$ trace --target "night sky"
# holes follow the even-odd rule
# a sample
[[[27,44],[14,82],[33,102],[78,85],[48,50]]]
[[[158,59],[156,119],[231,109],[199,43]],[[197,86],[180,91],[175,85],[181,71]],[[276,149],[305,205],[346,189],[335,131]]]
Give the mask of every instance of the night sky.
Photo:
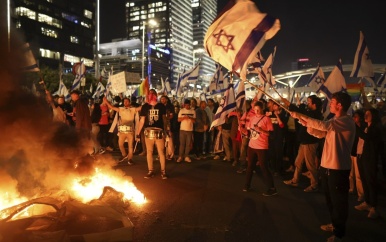
[[[254,0],[260,11],[266,13],[279,19],[281,23],[281,29],[272,39],[268,40],[261,51],[266,59],[276,45],[277,49],[273,68],[273,74],[280,74],[286,71],[290,71],[291,62],[299,58],[309,58],[313,65],[320,63],[322,67],[335,65],[341,57],[343,64],[352,64],[359,40],[359,31],[362,31],[367,42],[373,64],[386,64],[386,19],[384,15],[384,9],[381,5],[382,1],[376,0],[367,0],[360,3],[356,1],[316,0]],[[101,43],[109,42],[112,38],[125,37],[124,0],[101,0]],[[219,11],[223,8],[228,1],[219,0]]]

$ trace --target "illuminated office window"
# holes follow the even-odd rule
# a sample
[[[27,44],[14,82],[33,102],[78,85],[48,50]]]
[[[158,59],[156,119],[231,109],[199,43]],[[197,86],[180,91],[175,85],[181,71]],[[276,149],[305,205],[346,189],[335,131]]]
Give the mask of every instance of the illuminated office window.
[[[62,22],[60,20],[56,19],[44,14],[38,13],[38,21],[58,28],[62,28]]]
[[[25,16],[31,19],[36,20],[36,12],[31,10],[27,8],[21,7],[17,7],[16,10],[16,15],[21,16]]]
[[[78,37],[74,36],[70,36],[70,40],[73,44],[74,43],[78,44],[79,42],[79,41]]]
[[[46,58],[58,60],[60,60],[60,52],[53,51],[46,49],[44,49],[40,48],[40,56]]]
[[[84,12],[84,16],[90,19],[92,19],[92,12],[88,10],[85,9]]]
[[[42,34],[47,36],[49,37],[58,38],[58,35],[56,31],[54,30],[42,27],[41,30]]]

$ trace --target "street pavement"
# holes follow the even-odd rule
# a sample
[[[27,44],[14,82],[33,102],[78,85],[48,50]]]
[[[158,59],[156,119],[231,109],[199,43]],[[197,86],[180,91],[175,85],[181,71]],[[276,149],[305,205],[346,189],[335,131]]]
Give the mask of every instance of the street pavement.
[[[153,179],[144,179],[147,172],[146,157],[135,155],[133,159],[135,164],[130,166],[118,164],[115,168],[124,171],[126,175],[132,177],[134,185],[147,197],[147,203],[142,205],[131,204],[127,210],[128,216],[134,225],[134,232],[133,241],[160,242],[181,242],[254,241],[252,242],[310,241],[314,242],[325,241],[333,234],[321,230],[320,225],[330,223],[329,215],[322,192],[307,193],[302,190],[308,186],[308,180],[305,176],[297,188],[284,185],[283,180],[292,178],[292,173],[274,177],[275,185],[278,191],[277,195],[270,197],[261,196],[265,189],[259,170],[252,178],[252,192],[242,192],[246,174],[236,174],[237,167],[232,167],[230,163],[210,158],[203,160],[192,159],[191,163],[184,162],[167,161],[166,168],[169,177],[166,181],[161,179],[159,161],[154,159],[154,167],[157,174]],[[384,183],[380,178],[381,190],[379,196],[379,205],[378,210],[381,215],[378,219],[367,219],[367,212],[355,210],[354,206],[358,204],[356,195],[349,195],[349,216],[346,236],[343,241],[352,242],[381,242],[386,241],[386,191]],[[120,155],[117,151],[104,154],[102,156],[113,156],[116,160]]]

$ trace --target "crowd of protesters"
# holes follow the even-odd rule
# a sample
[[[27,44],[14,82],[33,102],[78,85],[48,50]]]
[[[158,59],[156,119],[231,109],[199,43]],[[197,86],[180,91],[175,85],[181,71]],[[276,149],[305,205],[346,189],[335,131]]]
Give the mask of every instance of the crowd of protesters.
[[[377,205],[378,183],[379,175],[386,177],[385,131],[386,125],[386,107],[382,100],[369,102],[364,94],[362,105],[352,105],[348,108],[343,98],[338,95],[334,104],[330,104],[330,110],[336,117],[323,122],[322,100],[315,95],[310,95],[305,103],[290,103],[287,99],[275,100],[255,99],[246,101],[245,109],[237,109],[229,113],[222,124],[211,128],[220,101],[212,98],[205,100],[186,98],[182,101],[165,95],[160,95],[152,88],[148,97],[142,101],[134,97],[117,96],[110,103],[105,96],[96,100],[84,97],[77,90],[71,93],[71,104],[64,101],[63,97],[52,98],[47,92],[48,100],[53,111],[53,120],[77,127],[80,134],[91,138],[93,143],[90,155],[102,154],[107,151],[120,150],[121,158],[117,161],[134,165],[136,155],[147,156],[148,172],[145,178],[153,178],[156,173],[153,167],[153,155],[161,162],[161,179],[168,179],[166,161],[181,162],[198,162],[202,160],[221,160],[237,168],[237,173],[246,175],[243,191],[250,191],[253,174],[260,169],[267,189],[263,196],[272,196],[277,194],[273,177],[293,173],[292,179],[282,181],[287,185],[297,187],[302,176],[309,178],[310,184],[304,188],[304,192],[317,192],[321,186],[331,186],[329,179],[331,174],[341,180],[348,193],[356,194],[360,203],[355,209],[368,211],[368,218],[378,218]],[[333,231],[338,238],[343,237],[346,216],[346,195],[331,190],[327,198],[330,211],[343,208],[342,214],[337,218],[332,216],[332,224],[322,225],[322,230]],[[331,150],[331,140],[340,145],[345,142],[351,147],[348,155],[350,162],[340,164],[347,156],[344,146],[336,151]],[[349,132],[340,138],[336,130],[339,125],[343,133]],[[325,159],[338,159],[336,165]],[[339,123],[340,116],[350,120]],[[329,125],[335,127],[330,130]],[[318,132],[325,132],[321,136]]]

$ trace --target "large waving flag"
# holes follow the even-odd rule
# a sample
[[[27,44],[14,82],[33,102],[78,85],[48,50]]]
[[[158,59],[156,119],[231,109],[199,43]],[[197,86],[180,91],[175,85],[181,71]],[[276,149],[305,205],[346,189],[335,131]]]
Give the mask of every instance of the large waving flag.
[[[318,63],[318,66],[315,71],[310,78],[307,84],[308,86],[312,88],[313,91],[315,91],[319,90],[320,86],[324,83],[325,79],[324,73],[322,69]]]
[[[233,86],[233,84],[229,84],[229,85],[222,99],[215,115],[213,121],[210,128],[218,126],[224,123],[226,119],[227,115],[236,109],[235,94]]]
[[[361,30],[360,32],[360,38],[354,60],[353,68],[350,77],[372,77],[374,76],[374,72],[371,59],[370,58],[369,51],[367,46],[367,42],[366,42],[363,34]]]
[[[215,61],[219,63],[230,71],[237,73],[245,80],[248,64],[253,62],[257,53],[258,53],[268,39],[270,39],[280,30],[280,24],[279,20],[259,11],[254,2],[250,0],[230,0],[226,6],[213,22],[206,33],[204,40],[204,45],[209,56]]]
[[[360,100],[361,92],[361,87],[365,86],[364,85],[363,83],[350,83],[346,85],[347,89],[347,93],[351,96],[351,99],[353,102],[358,101]]]
[[[332,71],[325,82],[325,83],[322,84],[317,92],[319,91],[325,94],[326,98],[327,97],[330,101],[333,93],[338,92],[344,90],[346,90],[346,82],[343,74],[343,70],[341,61],[339,60],[337,64]]]
[[[23,71],[32,72],[36,72],[40,71],[36,60],[30,48],[29,43],[25,43],[22,47],[22,53],[24,56],[24,61],[22,69]]]

